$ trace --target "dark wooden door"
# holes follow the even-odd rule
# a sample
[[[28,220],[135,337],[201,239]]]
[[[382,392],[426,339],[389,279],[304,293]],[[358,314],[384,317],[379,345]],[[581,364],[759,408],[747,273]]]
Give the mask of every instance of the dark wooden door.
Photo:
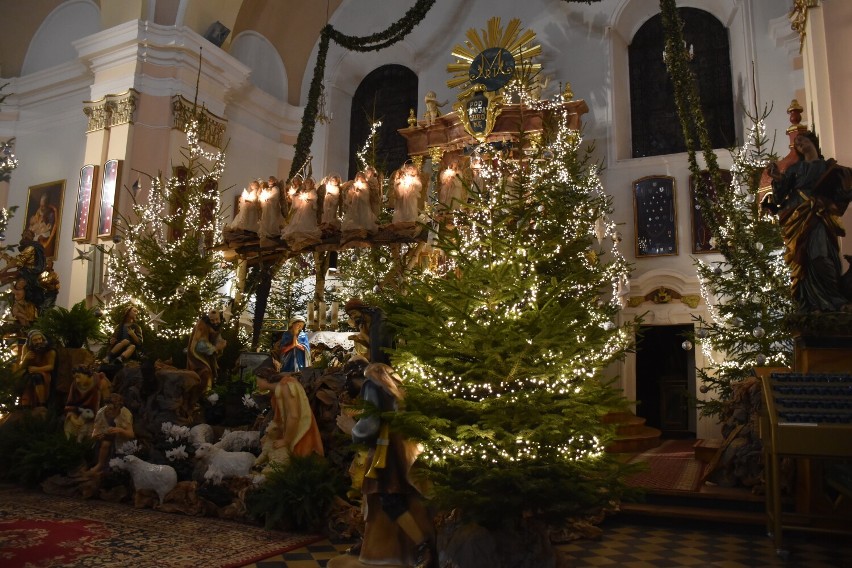
[[[689,382],[694,364],[694,356],[691,351],[683,350],[682,344],[692,330],[692,325],[674,325],[670,326],[642,326],[637,346],[636,363],[637,415],[646,419],[646,424],[662,430],[664,437],[680,437],[690,434],[690,414],[694,409],[689,392]]]

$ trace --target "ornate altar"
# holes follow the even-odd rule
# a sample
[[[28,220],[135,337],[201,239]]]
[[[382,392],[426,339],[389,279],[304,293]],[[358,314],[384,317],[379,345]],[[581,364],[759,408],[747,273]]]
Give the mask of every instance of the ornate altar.
[[[499,106],[499,115],[495,117],[492,129],[479,140],[465,126],[465,109],[457,110],[438,117],[433,124],[427,125],[424,120],[413,126],[398,131],[407,141],[409,154],[416,162],[428,157],[435,163],[441,161],[447,164],[455,160],[463,159],[469,149],[482,143],[501,147],[512,146],[520,150],[520,132],[524,133],[527,139],[527,144],[534,143],[540,139],[545,123],[557,112],[549,108],[538,110],[522,104],[508,104]],[[562,103],[562,107],[567,111],[569,119],[569,128],[579,130],[581,126],[581,117],[589,110],[585,100],[573,100]]]

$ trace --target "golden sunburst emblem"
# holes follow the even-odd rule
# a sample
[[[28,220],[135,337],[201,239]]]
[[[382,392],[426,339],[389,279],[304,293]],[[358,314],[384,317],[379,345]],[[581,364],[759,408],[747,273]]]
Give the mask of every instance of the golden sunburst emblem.
[[[542,49],[540,45],[533,45],[536,35],[532,30],[523,30],[519,19],[515,18],[510,20],[504,31],[499,17],[493,17],[488,20],[486,29],[480,30],[472,28],[467,31],[465,44],[456,44],[451,55],[456,58],[456,62],[448,64],[446,71],[454,76],[446,82],[448,87],[467,89],[472,86],[481,85],[480,89],[489,92],[499,91],[514,79],[522,82],[524,77],[535,76],[541,69],[540,65],[533,62],[534,58],[541,54]]]

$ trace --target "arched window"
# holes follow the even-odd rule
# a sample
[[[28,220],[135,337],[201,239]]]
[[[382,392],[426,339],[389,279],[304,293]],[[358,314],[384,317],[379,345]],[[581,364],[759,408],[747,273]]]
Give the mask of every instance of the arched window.
[[[642,25],[635,35],[628,49],[630,82],[632,140],[633,158],[684,152],[686,147],[674,100],[673,87],[663,60],[664,34],[661,15],[657,14]],[[684,37],[693,55],[691,65],[697,79],[699,92],[708,132],[714,148],[728,148],[736,143],[728,30],[710,13],[696,8],[679,8],[684,25]]]
[[[371,72],[362,80],[353,97],[351,111],[349,149],[349,179],[353,178],[359,167],[356,154],[364,145],[369,135],[372,121],[381,119],[382,125],[378,132],[375,150],[377,169],[382,172],[389,173],[400,167],[408,157],[406,141],[396,130],[408,127],[407,121],[410,109],[417,111],[417,101],[418,79],[416,74],[406,66],[392,64],[379,67]]]

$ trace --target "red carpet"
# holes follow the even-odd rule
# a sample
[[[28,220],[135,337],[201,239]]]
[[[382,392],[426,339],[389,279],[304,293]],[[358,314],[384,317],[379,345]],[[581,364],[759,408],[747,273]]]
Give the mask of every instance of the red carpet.
[[[208,568],[231,568],[251,563],[316,542],[320,537],[313,535],[300,535],[265,530],[259,527],[216,519],[163,513],[147,509],[134,509],[131,505],[72,499],[6,488],[0,491],[0,565],[4,568],[51,568],[61,566],[73,566],[79,568],[119,567]]]
[[[633,476],[628,479],[628,484],[635,487],[657,490],[686,491],[698,491],[705,464],[695,459],[693,446],[696,440],[669,440],[664,442],[658,447],[647,451],[631,459],[630,463],[644,462],[648,464],[649,469]]]

